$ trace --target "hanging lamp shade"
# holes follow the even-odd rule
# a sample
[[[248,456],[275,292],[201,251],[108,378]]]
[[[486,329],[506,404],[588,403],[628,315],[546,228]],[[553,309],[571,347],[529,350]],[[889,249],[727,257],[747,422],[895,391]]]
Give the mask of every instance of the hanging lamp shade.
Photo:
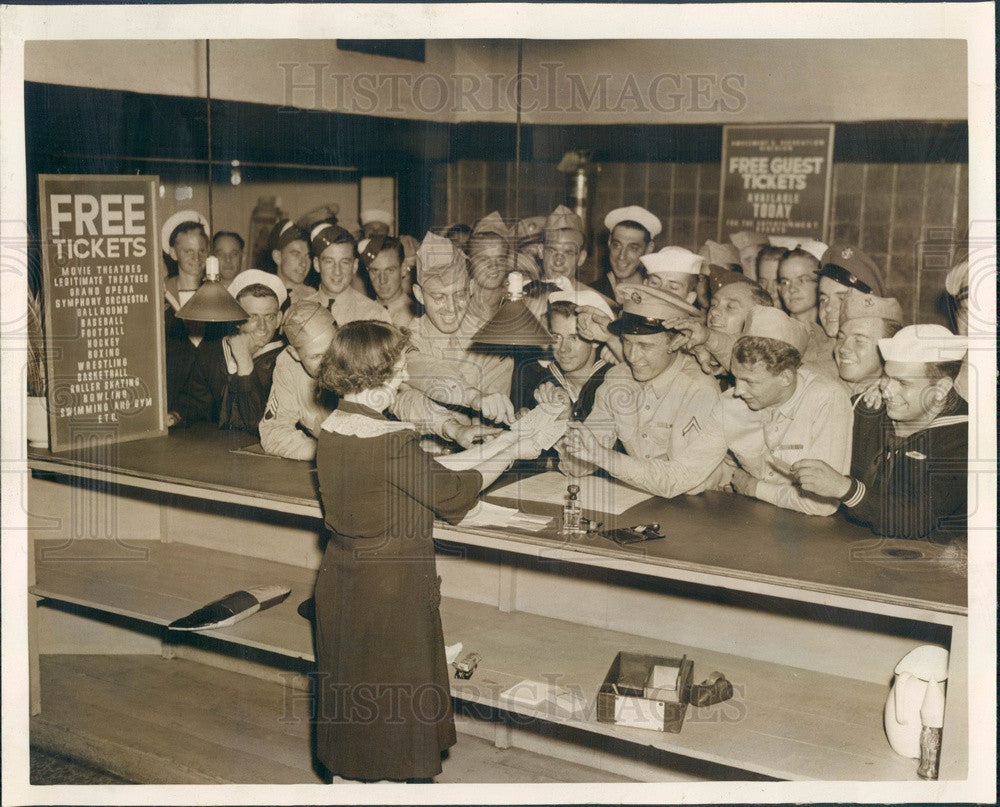
[[[474,336],[473,342],[478,344],[504,346],[545,346],[553,343],[554,339],[550,333],[528,308],[522,300],[524,275],[516,271],[508,274],[508,299],[503,302],[496,313]]]
[[[231,322],[247,320],[247,314],[235,299],[218,281],[218,260],[214,255],[206,259],[206,278],[194,294],[178,311],[176,316],[182,320],[205,322]]]

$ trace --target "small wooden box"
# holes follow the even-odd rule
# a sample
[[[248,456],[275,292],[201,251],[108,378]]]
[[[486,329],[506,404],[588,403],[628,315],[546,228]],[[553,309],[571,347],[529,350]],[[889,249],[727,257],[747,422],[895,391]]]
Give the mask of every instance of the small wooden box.
[[[686,712],[693,672],[693,662],[685,656],[679,659],[623,652],[618,652],[599,690],[597,698],[597,718],[602,722],[674,733],[680,732]],[[675,689],[656,688],[657,697],[646,697],[650,676],[655,666],[675,667],[679,670]]]

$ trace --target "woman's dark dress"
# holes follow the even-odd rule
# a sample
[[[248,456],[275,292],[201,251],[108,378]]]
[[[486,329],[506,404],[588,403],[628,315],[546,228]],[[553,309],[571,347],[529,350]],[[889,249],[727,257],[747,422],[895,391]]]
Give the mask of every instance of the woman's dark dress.
[[[317,447],[317,469],[325,522],[331,533],[315,587],[317,678],[317,751],[320,761],[333,773],[354,780],[429,778],[441,772],[440,752],[456,742],[439,608],[441,584],[436,572],[432,532],[434,516],[459,521],[475,503],[483,477],[475,470],[456,472],[444,468],[419,448],[419,434],[363,406],[342,400],[322,431]]]

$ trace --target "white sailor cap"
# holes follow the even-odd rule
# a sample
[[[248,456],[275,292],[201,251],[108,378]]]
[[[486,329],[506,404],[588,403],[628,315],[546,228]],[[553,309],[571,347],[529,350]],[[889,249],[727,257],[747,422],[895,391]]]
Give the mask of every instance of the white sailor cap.
[[[890,338],[878,340],[878,346],[884,360],[905,363],[934,363],[960,361],[965,355],[967,348],[967,338],[954,334],[942,325],[934,324],[915,324],[903,328]]]
[[[609,231],[622,222],[627,221],[633,221],[639,224],[649,232],[651,238],[655,238],[662,230],[662,224],[656,216],[644,208],[635,205],[612,210],[605,216],[604,223]]]
[[[176,212],[167,219],[162,226],[160,234],[161,238],[160,246],[163,252],[167,252],[171,246],[170,239],[175,229],[180,225],[187,222],[199,222],[204,229],[207,237],[209,225],[206,217],[197,211],[189,209]]]
[[[814,256],[820,262],[828,249],[828,245],[820,241],[810,238],[802,236],[769,236],[769,241],[772,246],[782,247],[789,250],[800,248]]]
[[[705,260],[702,256],[679,246],[667,246],[655,253],[644,255],[639,259],[649,274],[659,274],[669,272],[673,272],[691,275],[700,275]]]
[[[551,292],[548,296],[548,303],[567,301],[573,303],[579,307],[593,307],[613,320],[615,316],[606,298],[595,290],[582,288],[581,289],[563,290]]]
[[[384,210],[372,208],[361,211],[360,216],[360,223],[363,225],[374,222],[382,223],[391,228],[394,223],[394,217]]]
[[[249,269],[241,272],[231,281],[228,287],[229,293],[235,298],[248,287],[255,284],[261,284],[271,289],[277,297],[279,308],[284,304],[287,298],[287,291],[284,284],[275,274],[257,269]]]

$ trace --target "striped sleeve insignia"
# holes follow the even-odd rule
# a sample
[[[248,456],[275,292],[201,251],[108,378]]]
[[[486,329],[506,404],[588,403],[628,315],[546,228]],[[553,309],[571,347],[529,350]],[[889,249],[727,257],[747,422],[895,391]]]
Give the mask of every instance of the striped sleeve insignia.
[[[687,436],[689,432],[693,430],[699,433],[701,433],[702,430],[698,422],[696,417],[692,417],[691,419],[682,431],[682,436]]]

